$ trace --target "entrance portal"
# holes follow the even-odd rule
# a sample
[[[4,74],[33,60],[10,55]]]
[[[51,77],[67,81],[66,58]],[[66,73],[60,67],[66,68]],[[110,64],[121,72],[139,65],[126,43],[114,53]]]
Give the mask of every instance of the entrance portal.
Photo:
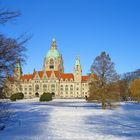
[[[39,97],[39,93],[37,91],[35,94],[36,97]]]
[[[55,93],[53,92],[52,91],[52,96],[55,97]]]

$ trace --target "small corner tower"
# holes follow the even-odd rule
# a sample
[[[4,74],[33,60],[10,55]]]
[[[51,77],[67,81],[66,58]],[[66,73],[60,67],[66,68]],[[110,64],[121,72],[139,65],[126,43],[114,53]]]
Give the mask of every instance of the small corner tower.
[[[21,65],[19,60],[17,60],[14,70],[14,78],[17,80],[19,80],[22,74],[22,70]]]
[[[74,78],[75,82],[79,82],[77,83],[81,82],[82,70],[80,62],[80,59],[77,55],[75,64],[74,69]]]

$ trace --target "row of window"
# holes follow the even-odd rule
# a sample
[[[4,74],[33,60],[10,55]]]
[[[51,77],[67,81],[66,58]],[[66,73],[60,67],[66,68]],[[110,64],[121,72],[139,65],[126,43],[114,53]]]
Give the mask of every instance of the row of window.
[[[69,82],[67,81],[73,82],[74,80],[72,78],[70,79],[65,78],[67,79],[62,79],[61,77],[60,81],[62,81]],[[57,82],[56,78],[49,78],[49,80],[55,80],[54,82]],[[36,79],[35,83],[40,83],[40,79]],[[50,81],[49,82],[47,78],[47,81],[42,81],[43,83],[50,82]],[[78,82],[77,85],[79,84]],[[31,82],[31,79],[30,80]],[[26,80],[25,81],[26,83]]]
[[[87,92],[83,92],[83,94],[87,95]],[[64,93],[64,91],[63,93],[62,91],[60,94],[63,95]],[[70,92],[70,94],[73,94],[73,92]],[[66,94],[68,94],[68,92],[65,92],[65,93]],[[23,93],[26,94],[27,94],[27,92]],[[30,91],[29,94],[32,94]],[[78,93],[77,92],[77,94],[78,94]]]
[[[68,95],[72,97],[74,96],[74,94],[73,96],[74,92],[70,92],[70,94],[67,92],[60,92],[60,96],[63,96],[65,94],[66,97],[68,97]],[[33,93],[29,92],[30,93],[25,92],[24,94],[27,95],[27,94],[31,95]],[[83,95],[88,95],[88,92],[82,92]],[[77,91],[77,96],[79,94]]]
[[[62,92],[65,88],[65,91],[68,91],[69,87],[68,89],[69,86],[67,85],[63,86],[65,85],[61,85],[60,88],[60,89]],[[28,88],[30,92],[32,90],[32,86],[30,84],[29,86],[24,88],[24,89],[26,92]],[[35,85],[35,90],[38,91],[40,87],[39,85]],[[43,90],[47,90],[47,86],[45,83],[43,86]],[[53,83],[51,86],[51,90],[55,90],[55,86]],[[70,89],[71,91],[74,90],[74,86],[72,85],[70,85]],[[79,89],[77,86],[76,90],[78,91]],[[21,91],[23,91],[23,89],[21,86]],[[84,87],[81,89],[84,90]]]
[[[67,92],[62,92],[62,91],[59,93],[63,95],[64,93],[67,94],[69,93]],[[71,94],[75,93],[71,91],[70,94]]]
[[[53,80],[53,82],[59,82],[55,79],[57,78],[53,78],[49,79],[50,81],[47,80],[47,81],[44,80],[42,81],[43,83],[50,82]],[[70,82],[68,81],[73,82],[73,79],[68,80],[70,79],[67,79],[63,80],[65,79],[60,79],[60,81]],[[35,83],[40,83],[40,80],[36,80],[38,81],[35,81]]]
[[[28,87],[24,87],[24,89],[26,92],[28,88],[30,92],[32,90],[32,86],[30,84]],[[40,86],[39,85],[35,85],[35,89],[36,91],[39,90]],[[53,90],[55,90],[55,85],[53,83],[51,86],[52,91]],[[43,90],[46,90],[47,89],[47,85],[43,85]],[[22,92],[23,90],[22,85],[20,88]]]
[[[42,80],[43,83],[50,82],[52,82],[49,80],[53,80],[53,82],[57,82],[59,81],[54,78],[52,79],[52,78],[48,80],[50,81],[46,80],[48,81],[45,80]],[[73,82],[73,79],[68,80],[70,79],[67,79],[63,80],[65,79],[60,79],[60,81],[62,81],[63,83],[63,81],[67,82],[71,81],[69,82]],[[35,79],[35,83],[40,83],[40,79],[36,80]],[[84,86],[85,86],[89,85],[86,83],[81,84]],[[29,81],[26,80],[22,81],[25,82],[25,83]],[[31,79],[29,80],[31,83],[32,80]],[[79,83],[76,84],[79,85]]]

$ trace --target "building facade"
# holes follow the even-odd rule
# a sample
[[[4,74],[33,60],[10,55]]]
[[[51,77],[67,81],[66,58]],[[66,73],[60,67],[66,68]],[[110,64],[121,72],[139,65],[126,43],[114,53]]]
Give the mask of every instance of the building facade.
[[[61,53],[58,51],[55,38],[52,41],[51,47],[44,59],[44,62],[43,67],[41,71],[36,71],[35,68],[32,74],[22,74],[22,69],[19,61],[17,63],[14,70],[14,76],[8,81],[14,81],[9,84],[9,88],[11,88],[11,93],[9,94],[15,94],[13,93],[21,92],[23,93],[25,98],[32,98],[37,97],[41,95],[45,92],[49,92],[53,94],[55,98],[85,98],[85,96],[89,96],[89,84],[90,80],[92,80],[96,77],[92,74],[93,75],[82,75],[82,68],[81,66],[79,57],[76,57],[76,59],[73,73],[64,73],[63,59]]]

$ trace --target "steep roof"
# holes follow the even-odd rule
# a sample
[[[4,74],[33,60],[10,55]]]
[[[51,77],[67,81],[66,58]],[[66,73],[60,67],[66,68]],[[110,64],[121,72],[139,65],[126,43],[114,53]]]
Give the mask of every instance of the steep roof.
[[[68,79],[68,80],[73,79],[74,81],[74,75],[71,73],[63,73],[62,72],[61,77],[63,80]]]
[[[83,82],[88,80],[89,78],[89,76],[82,76],[82,80]]]
[[[47,77],[49,78],[53,72],[54,72],[55,75],[58,79],[60,75],[61,74],[57,71],[51,71],[46,71]],[[44,71],[38,71],[39,77],[42,78],[44,73]]]
[[[38,72],[39,77],[42,78],[44,74],[44,71],[36,71],[32,74],[26,74],[21,76],[22,81],[23,80],[26,80],[33,79],[36,75]],[[59,80],[60,76],[60,73],[58,71],[54,71],[55,77],[56,76]],[[53,71],[46,71],[46,74],[48,78],[50,77],[53,72]]]
[[[97,76],[94,74],[89,74],[91,75],[82,76],[82,82],[86,82],[87,81],[91,78],[97,79]]]
[[[33,79],[33,74],[26,74],[21,76],[21,80],[28,80]]]
[[[14,82],[14,77],[8,77],[8,80],[12,82],[13,80]]]
[[[58,77],[56,78],[61,79],[62,77],[63,80],[67,80],[65,79],[70,80],[72,80],[70,79],[74,80],[74,76],[73,73],[60,73],[59,71],[50,71],[46,71],[46,74],[49,79],[52,73],[53,75],[53,72],[54,72],[55,77]],[[32,74],[26,74],[21,76],[21,79],[24,80],[28,80],[32,79],[36,76],[37,72],[40,78],[41,78],[41,80],[44,74],[44,71],[34,71],[34,73]],[[88,75],[82,76],[82,82],[84,82],[88,81],[90,77],[95,78],[96,78],[96,75],[94,74],[90,75]]]

